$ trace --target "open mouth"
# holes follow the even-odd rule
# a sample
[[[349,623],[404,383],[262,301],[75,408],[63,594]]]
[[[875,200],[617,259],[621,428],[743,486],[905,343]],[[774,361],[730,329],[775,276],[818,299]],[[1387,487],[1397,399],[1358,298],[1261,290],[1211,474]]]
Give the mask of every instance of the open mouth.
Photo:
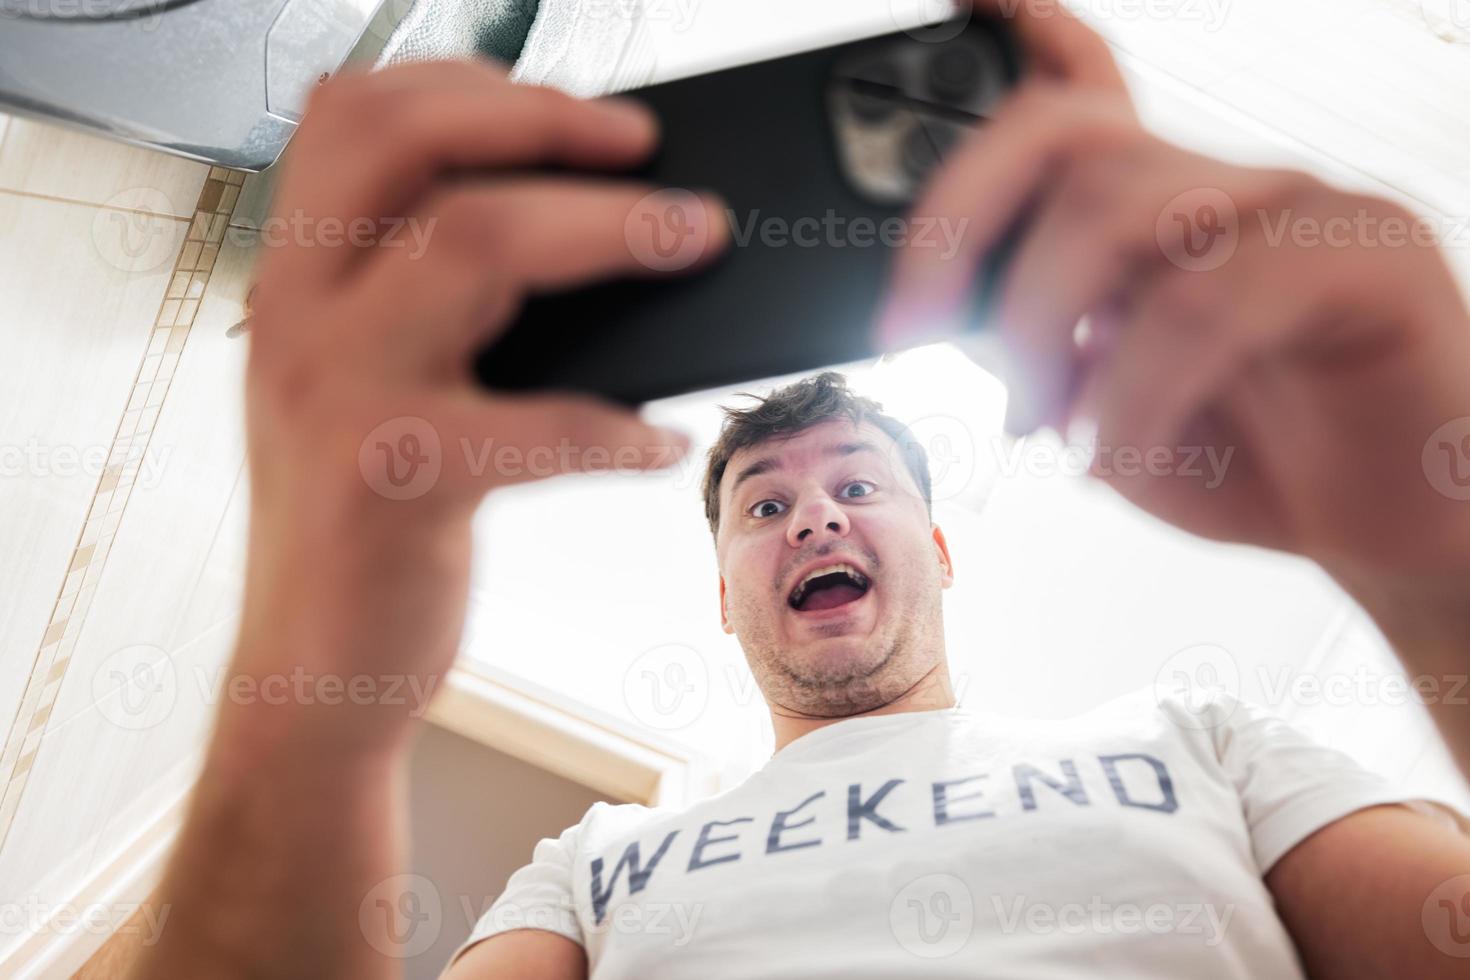
[[[867,576],[845,562],[812,570],[794,587],[788,597],[788,605],[798,612],[812,612],[832,609],[857,601],[869,591],[871,584]]]

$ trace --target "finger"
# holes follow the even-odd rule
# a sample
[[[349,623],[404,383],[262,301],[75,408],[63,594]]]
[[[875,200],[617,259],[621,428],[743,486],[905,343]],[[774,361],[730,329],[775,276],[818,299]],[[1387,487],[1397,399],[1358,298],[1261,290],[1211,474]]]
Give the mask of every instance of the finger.
[[[404,336],[404,343],[390,345],[396,356],[410,349],[409,364],[459,363],[463,355],[492,339],[527,294],[565,290],[610,277],[659,275],[697,269],[723,250],[729,238],[720,202],[677,191],[654,192],[650,187],[628,181],[527,177],[436,192],[416,220],[423,239],[376,246],[355,286],[355,303],[386,330]],[[675,267],[650,265],[650,252],[639,246],[647,215],[661,222],[666,202],[683,217],[682,263]]]
[[[1158,168],[1105,158],[1072,165],[1037,213],[1004,276],[995,310],[995,322],[1009,353],[1007,430],[1019,436],[1047,423],[1060,428],[1073,396],[1082,354],[1075,340],[1080,321],[1123,304],[1129,292],[1163,261],[1154,237],[1158,187],[1150,172]]]
[[[1111,100],[1038,84],[1006,106],[992,121],[968,139],[935,176],[912,213],[928,219],[964,223],[957,249],[940,250],[912,241],[895,254],[891,291],[878,323],[879,342],[890,347],[910,344],[933,333],[958,315],[982,260],[1073,156],[1112,154],[1147,137]]]
[[[1160,499],[1176,510],[1208,503],[1200,496],[1212,488],[1172,478],[1184,450],[1182,439],[1212,419],[1229,418],[1253,447],[1271,445],[1270,432],[1254,430],[1277,423],[1253,410],[1242,414],[1238,407],[1257,403],[1258,398],[1234,399],[1267,364],[1288,354],[1309,332],[1324,326],[1324,314],[1343,297],[1343,278],[1357,269],[1352,256],[1317,253],[1293,256],[1288,262],[1257,233],[1227,265],[1205,273],[1171,269],[1145,288],[1113,349],[1087,382],[1079,412],[1095,417],[1097,445],[1116,458],[1124,450],[1135,460],[1159,459],[1154,469],[1167,475],[1168,485],[1147,469],[1103,471],[1097,460],[1093,471],[1134,502],[1157,513]],[[1261,456],[1255,465],[1270,467],[1278,462]],[[1241,447],[1219,446],[1222,453]]]
[[[1127,98],[1127,88],[1107,43],[1066,8],[1060,0],[975,0],[975,9],[990,15],[1003,17],[1013,29],[1027,56],[1028,69],[1066,82],[1095,87]]]
[[[338,79],[315,92],[278,192],[277,220],[294,220],[310,234],[314,226],[363,218],[379,219],[405,216],[434,180],[449,171],[551,164],[582,168],[623,168],[644,159],[654,145],[657,127],[647,110],[623,99],[580,100],[553,89],[510,84],[497,68],[479,63],[441,63],[368,80]],[[341,275],[354,257],[354,248],[282,248],[266,256],[281,279],[323,282]]]
[[[551,393],[504,397],[463,390],[439,413],[439,428],[458,448],[444,454],[446,474],[476,497],[493,488],[529,482],[567,473],[608,472],[638,473],[670,467],[681,461],[690,446],[687,435],[644,422],[635,412],[586,396]]]
[[[1222,390],[1251,361],[1297,342],[1302,332],[1324,327],[1321,309],[1351,309],[1346,297],[1361,294],[1383,276],[1382,262],[1368,263],[1360,250],[1294,248],[1271,242],[1269,227],[1271,214],[1309,216],[1324,222],[1332,211],[1318,213],[1318,203],[1331,199],[1316,180],[1288,171],[1250,170],[1221,166],[1193,174],[1208,181],[1207,189],[1235,215],[1256,215],[1257,221],[1239,221],[1237,243],[1204,258],[1213,260],[1203,267],[1170,264],[1138,286],[1125,324],[1116,332],[1093,407],[1100,434],[1136,446],[1166,445],[1186,425],[1191,414]],[[1191,234],[1178,224],[1162,221],[1157,227],[1159,250],[1174,259],[1187,255],[1175,238]]]

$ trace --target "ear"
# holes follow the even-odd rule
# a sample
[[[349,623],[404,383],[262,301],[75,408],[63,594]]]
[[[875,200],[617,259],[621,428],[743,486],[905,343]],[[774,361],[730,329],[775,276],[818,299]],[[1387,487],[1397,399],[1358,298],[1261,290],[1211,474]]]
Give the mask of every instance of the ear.
[[[719,579],[720,608],[721,624],[723,631],[727,634],[733,635],[735,631],[729,621],[727,612],[726,597],[726,584],[722,574]]]
[[[932,536],[936,549],[942,573],[941,584],[943,588],[950,588],[954,581],[954,569],[953,564],[942,529],[937,524],[932,526]]]

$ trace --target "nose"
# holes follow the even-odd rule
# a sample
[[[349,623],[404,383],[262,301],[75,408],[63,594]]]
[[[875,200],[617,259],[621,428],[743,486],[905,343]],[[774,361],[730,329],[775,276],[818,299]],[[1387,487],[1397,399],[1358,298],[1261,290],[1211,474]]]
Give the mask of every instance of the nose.
[[[792,509],[787,534],[788,544],[793,547],[799,547],[825,535],[844,537],[848,534],[850,526],[847,514],[827,493],[818,491],[804,496]]]

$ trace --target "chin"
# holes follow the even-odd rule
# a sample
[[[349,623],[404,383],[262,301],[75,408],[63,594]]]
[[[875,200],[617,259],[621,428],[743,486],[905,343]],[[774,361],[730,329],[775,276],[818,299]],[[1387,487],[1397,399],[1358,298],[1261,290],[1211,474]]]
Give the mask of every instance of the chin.
[[[821,684],[841,683],[866,678],[883,665],[889,652],[871,636],[842,635],[828,638],[816,638],[803,645],[789,666],[793,672],[812,683]]]

